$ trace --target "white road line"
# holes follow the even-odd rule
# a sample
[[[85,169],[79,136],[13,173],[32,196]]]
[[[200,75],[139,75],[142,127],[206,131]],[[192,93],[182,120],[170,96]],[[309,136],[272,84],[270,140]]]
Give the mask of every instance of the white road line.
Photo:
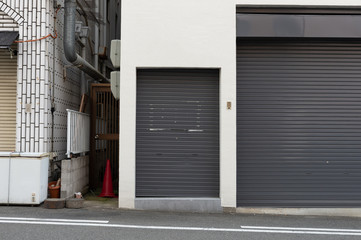
[[[338,229],[320,228],[300,228],[282,227],[275,227],[257,226],[239,226],[243,229],[259,229],[278,230],[287,230],[306,231],[318,231],[337,232],[354,232],[361,233],[361,230],[351,229]]]
[[[120,228],[131,229],[156,230],[170,230],[193,231],[200,231],[223,232],[248,233],[262,233],[285,234],[292,234],[315,235],[330,235],[353,236],[361,236],[361,232],[351,232],[341,231],[337,232],[329,231],[312,231],[290,230],[283,230],[261,229],[246,229],[216,228],[188,227],[164,226],[157,226],[135,225],[109,224],[85,223],[63,222],[52,222],[30,221],[20,221],[0,220],[0,223],[22,224],[41,225],[48,225],[71,226],[98,227]]]
[[[41,221],[58,222],[71,222],[88,223],[97,223],[104,224],[109,223],[109,221],[91,220],[84,220],[66,219],[53,219],[35,218],[28,218],[10,217],[0,217],[0,220],[13,220],[30,221]]]

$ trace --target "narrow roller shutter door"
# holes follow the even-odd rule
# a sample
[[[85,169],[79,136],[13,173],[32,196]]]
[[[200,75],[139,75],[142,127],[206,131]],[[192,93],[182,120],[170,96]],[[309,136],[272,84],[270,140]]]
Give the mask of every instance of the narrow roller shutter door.
[[[238,63],[237,105],[238,147],[237,155],[238,163],[238,206],[264,206],[296,207],[361,206],[361,44],[341,42],[281,42],[269,42],[238,43],[237,59]]]
[[[137,120],[136,175],[136,197],[219,197],[219,70],[167,70],[139,70],[137,78]]]
[[[17,83],[17,58],[15,55],[12,59],[10,56],[10,52],[6,49],[0,49],[0,152],[8,152],[15,151],[16,141],[16,105]],[[12,49],[16,49],[13,46]]]

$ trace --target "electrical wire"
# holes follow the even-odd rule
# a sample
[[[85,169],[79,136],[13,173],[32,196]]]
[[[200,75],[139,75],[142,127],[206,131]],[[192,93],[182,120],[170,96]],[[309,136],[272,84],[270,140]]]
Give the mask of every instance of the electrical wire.
[[[51,37],[54,39],[55,39],[59,36],[58,35],[56,28],[56,23],[57,15],[59,11],[61,8],[61,6],[59,5],[55,13],[54,20],[55,24],[54,25],[54,33],[55,33],[54,35],[50,34],[49,34],[46,36],[42,37],[38,39],[29,40],[19,41],[14,41],[14,43],[24,43],[40,41],[48,38]]]

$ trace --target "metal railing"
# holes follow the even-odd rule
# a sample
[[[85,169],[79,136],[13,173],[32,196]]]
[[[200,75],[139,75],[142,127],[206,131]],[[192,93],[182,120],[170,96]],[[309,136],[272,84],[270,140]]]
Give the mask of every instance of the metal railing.
[[[68,116],[67,119],[67,155],[69,159],[72,154],[79,154],[89,152],[90,148],[90,115],[72,110],[67,109]]]

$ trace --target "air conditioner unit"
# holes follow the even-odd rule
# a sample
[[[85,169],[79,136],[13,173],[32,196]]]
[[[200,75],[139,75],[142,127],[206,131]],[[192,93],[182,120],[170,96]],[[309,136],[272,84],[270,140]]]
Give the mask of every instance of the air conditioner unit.
[[[121,40],[113,40],[111,41],[110,58],[114,67],[116,68],[120,68],[120,64],[121,44]],[[120,95],[120,71],[114,71],[112,72],[111,73],[111,91],[115,99],[119,99]]]
[[[120,68],[120,63],[121,45],[121,40],[113,40],[111,41],[110,58],[114,67],[116,68]]]

